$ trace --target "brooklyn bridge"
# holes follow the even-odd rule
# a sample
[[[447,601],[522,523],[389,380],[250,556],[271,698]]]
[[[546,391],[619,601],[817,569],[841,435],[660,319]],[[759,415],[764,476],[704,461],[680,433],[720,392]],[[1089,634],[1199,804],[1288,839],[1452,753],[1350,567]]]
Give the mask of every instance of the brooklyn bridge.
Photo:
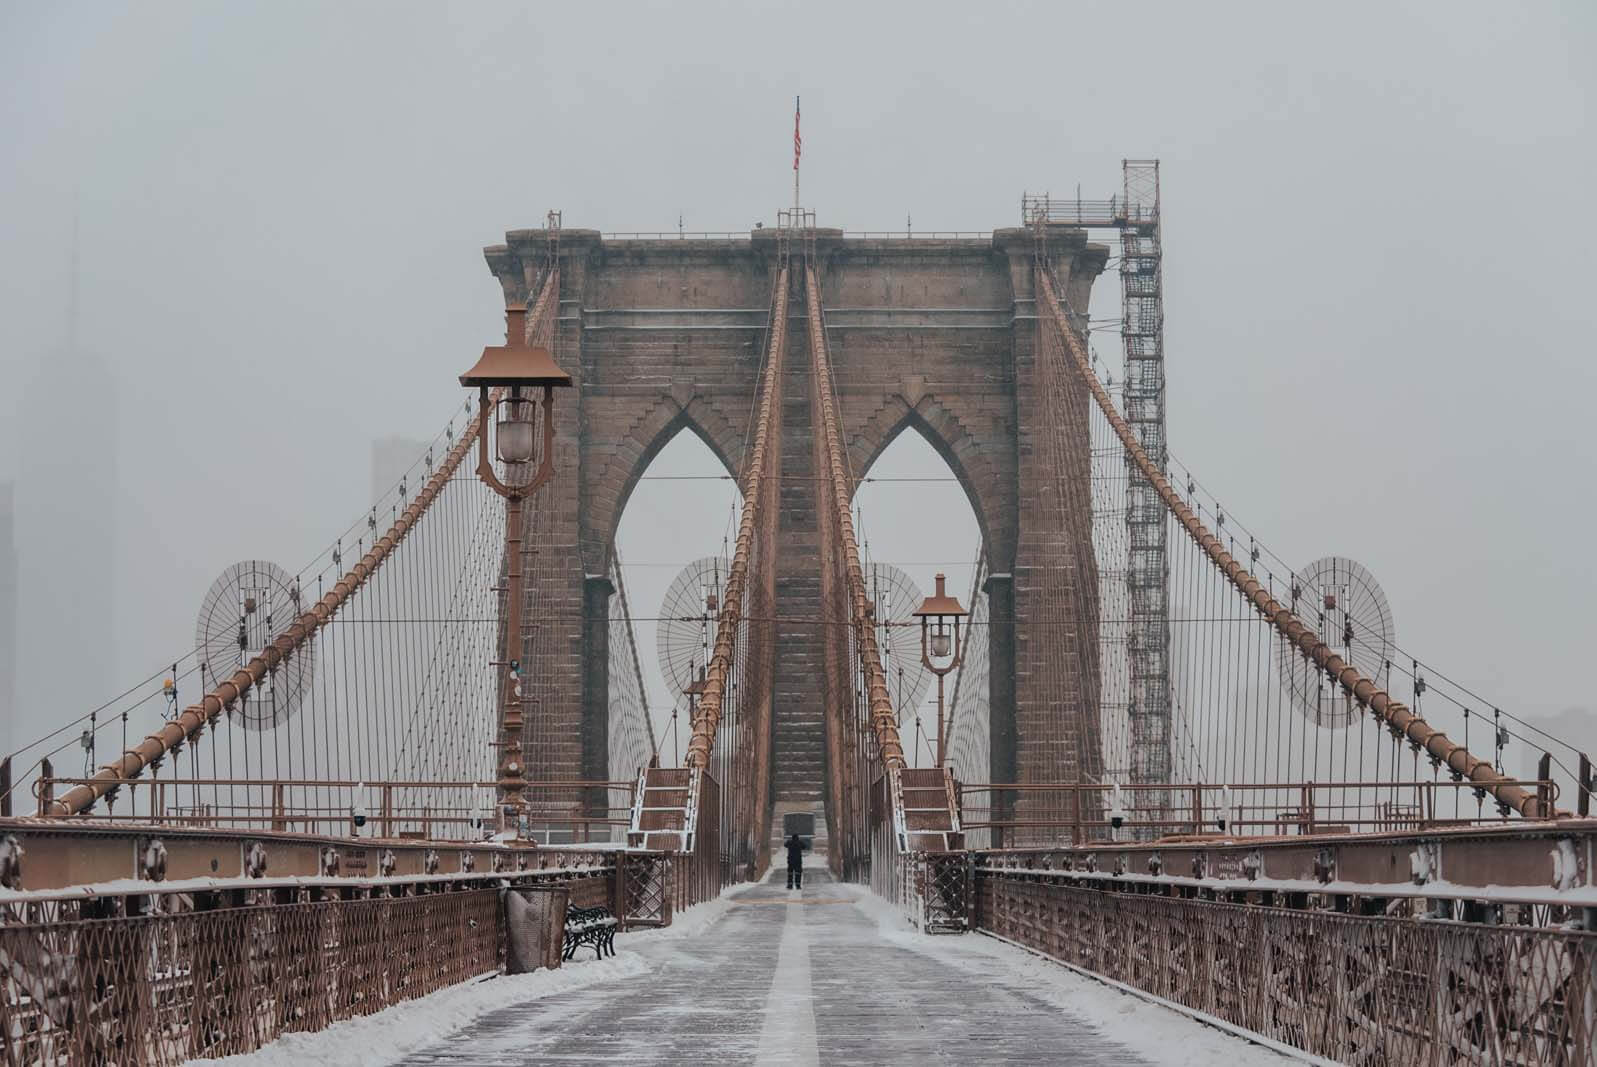
[[[362,1017],[434,1019],[426,1005],[483,1003],[405,1050],[416,1064],[568,1061],[885,1062],[906,1060],[1176,1062],[1205,1048],[1223,1063],[1290,1057],[1363,1064],[1593,1064],[1597,1020],[1597,835],[1587,754],[1517,718],[1502,695],[1470,692],[1446,657],[1397,645],[1392,608],[1368,569],[1342,556],[1310,563],[1248,522],[1249,499],[1220,502],[1168,442],[1163,225],[1158,162],[1131,160],[1102,199],[1024,194],[1009,225],[986,232],[844,232],[799,205],[744,233],[600,233],[554,213],[483,251],[505,307],[503,343],[439,354],[437,380],[388,387],[459,390],[458,411],[379,499],[316,518],[327,548],[297,569],[246,559],[215,580],[194,640],[171,634],[172,663],[104,706],[63,708],[56,728],[12,752],[0,772],[0,1047],[8,1064],[175,1064],[331,1038]],[[622,513],[659,452],[685,432],[702,440],[741,495],[724,547],[708,543],[652,624],[676,700],[669,730],[650,711],[634,605],[616,545]],[[906,432],[930,444],[969,501],[982,542],[967,585],[875,553],[857,495],[874,462]],[[1119,286],[1118,321],[1087,318],[1094,286]],[[792,841],[808,871],[801,889],[780,885]],[[1344,492],[1304,439],[1304,474]],[[1507,746],[1537,753],[1534,776],[1504,765]]]

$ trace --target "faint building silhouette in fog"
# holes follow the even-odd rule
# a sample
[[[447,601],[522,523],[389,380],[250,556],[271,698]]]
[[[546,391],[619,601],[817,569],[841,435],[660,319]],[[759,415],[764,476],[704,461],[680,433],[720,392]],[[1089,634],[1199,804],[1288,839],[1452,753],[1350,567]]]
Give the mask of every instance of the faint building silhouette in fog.
[[[13,508],[18,575],[17,592],[17,675],[11,737],[23,744],[103,703],[116,693],[115,661],[115,565],[117,537],[118,433],[117,405],[112,367],[102,358],[69,343],[44,359],[24,392],[20,409],[20,445]]]
[[[12,482],[0,482],[0,755],[13,751],[19,739],[14,726],[17,658],[17,558],[15,540]]]
[[[381,438],[373,442],[371,450],[371,501],[376,502],[392,491],[402,477],[425,456],[429,442],[410,438],[394,436]],[[408,480],[407,489],[412,496],[420,487],[421,483],[418,477],[413,476]]]

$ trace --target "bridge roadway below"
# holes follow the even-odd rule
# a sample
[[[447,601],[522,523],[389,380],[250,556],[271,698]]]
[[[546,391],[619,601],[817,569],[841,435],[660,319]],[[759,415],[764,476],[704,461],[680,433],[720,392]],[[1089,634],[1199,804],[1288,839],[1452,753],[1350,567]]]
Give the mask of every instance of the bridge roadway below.
[[[927,937],[904,927],[885,903],[812,867],[801,891],[786,891],[781,870],[763,883],[731,892],[724,917],[693,937],[618,937],[618,951],[637,951],[650,965],[644,973],[499,1010],[401,1061],[403,1067],[451,1067],[582,1063],[807,1064],[1028,1064],[1047,1061],[1084,1065],[1198,1064],[1283,1065],[1291,1060],[1068,972],[1063,968],[981,935]]]

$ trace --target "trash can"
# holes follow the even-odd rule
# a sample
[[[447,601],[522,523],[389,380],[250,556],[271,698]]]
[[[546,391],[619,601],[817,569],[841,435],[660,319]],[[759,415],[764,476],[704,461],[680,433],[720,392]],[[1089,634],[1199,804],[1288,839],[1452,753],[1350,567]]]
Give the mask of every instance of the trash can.
[[[559,968],[563,954],[564,930],[569,899],[569,889],[563,886],[508,887],[503,894],[506,923],[506,974],[520,974],[544,968]]]

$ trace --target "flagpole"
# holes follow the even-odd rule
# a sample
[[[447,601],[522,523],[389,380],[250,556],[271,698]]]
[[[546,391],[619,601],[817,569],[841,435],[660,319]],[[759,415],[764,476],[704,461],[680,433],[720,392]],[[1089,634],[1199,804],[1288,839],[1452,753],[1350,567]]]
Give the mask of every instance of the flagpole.
[[[800,203],[800,168],[801,144],[799,130],[800,106],[800,98],[795,96],[795,146],[794,169],[794,203],[795,221],[793,225],[797,225],[796,219]]]

